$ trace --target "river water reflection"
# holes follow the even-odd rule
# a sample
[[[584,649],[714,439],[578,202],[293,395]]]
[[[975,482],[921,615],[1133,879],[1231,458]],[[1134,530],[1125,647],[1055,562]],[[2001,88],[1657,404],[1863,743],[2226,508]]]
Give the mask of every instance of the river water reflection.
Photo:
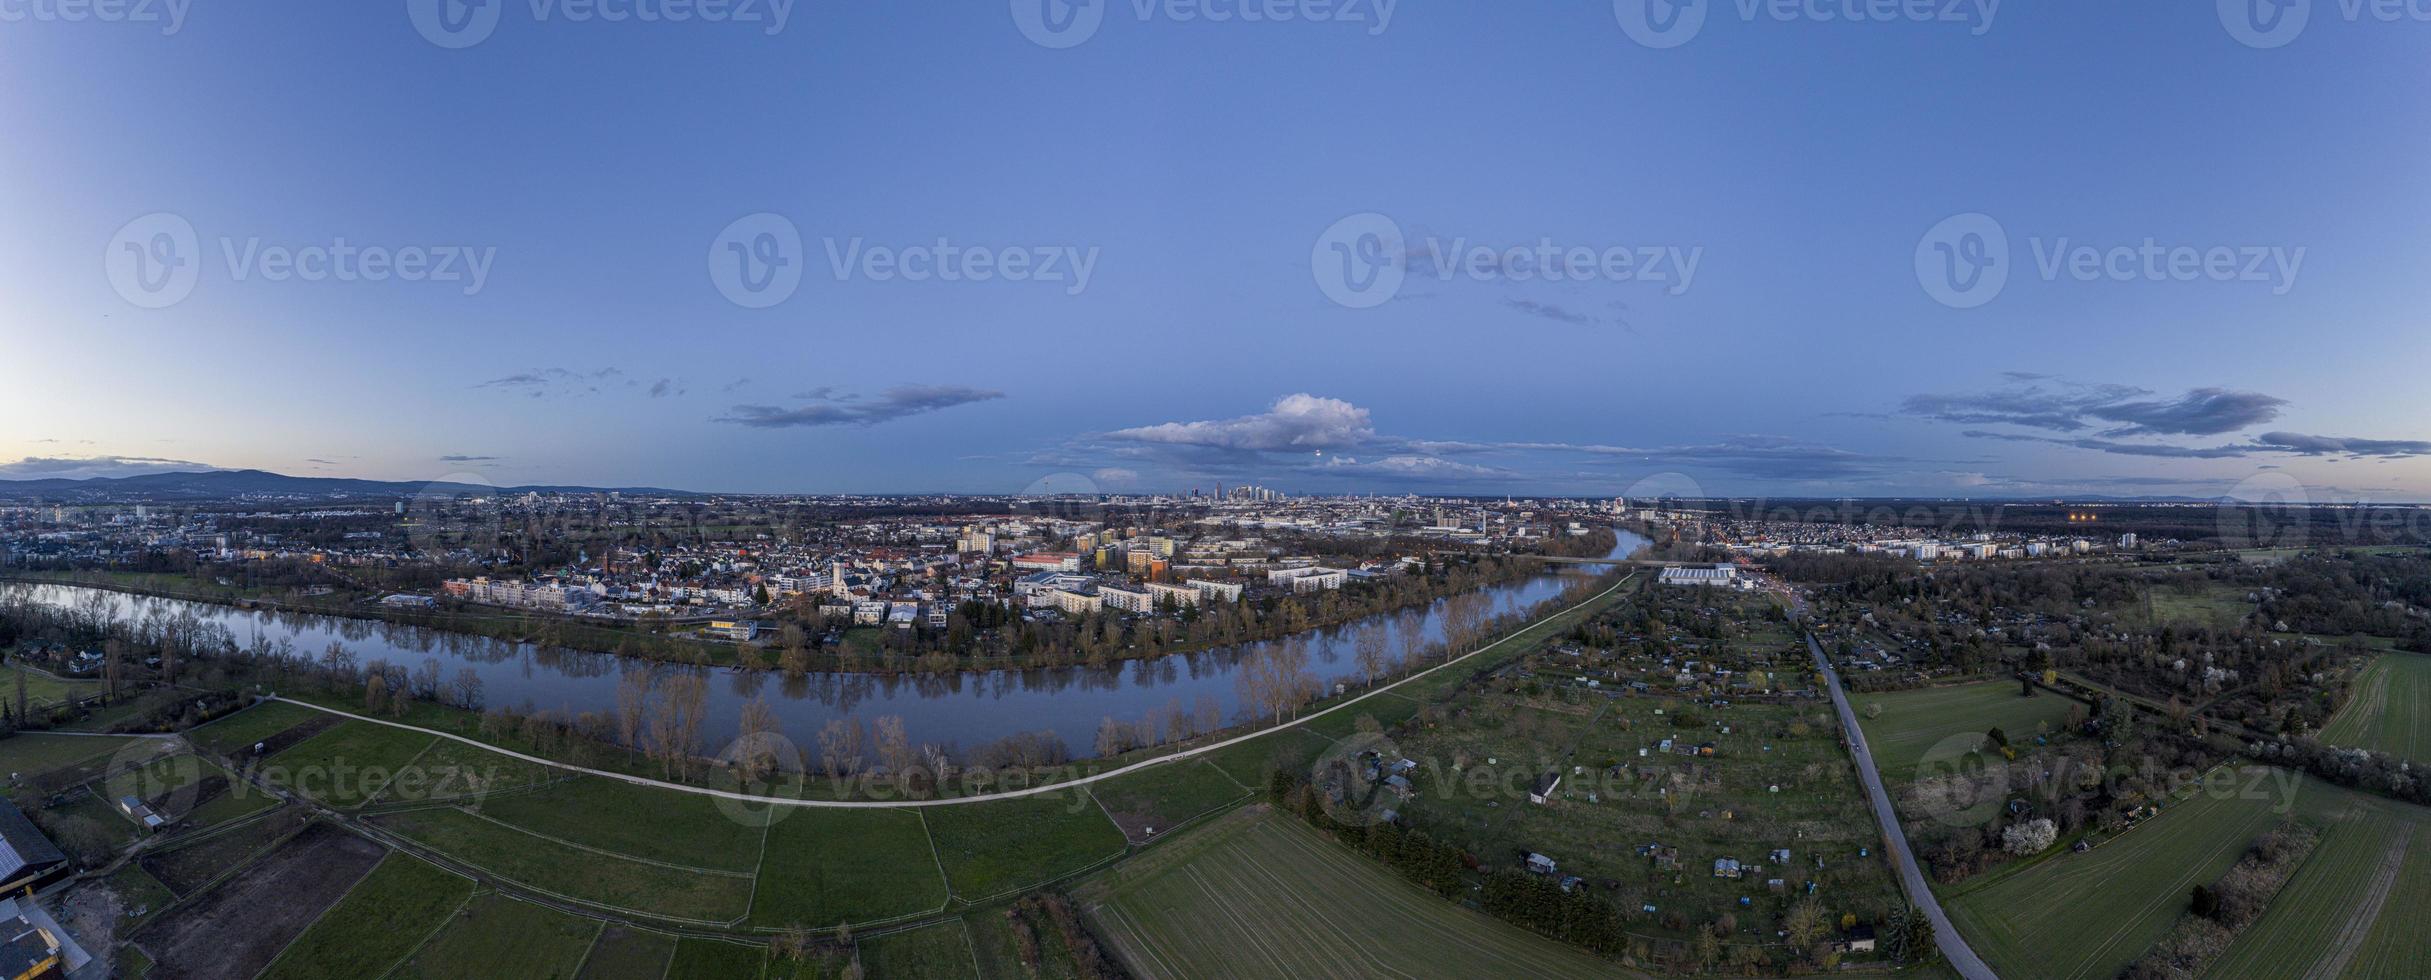
[[[714,747],[732,740],[743,704],[764,694],[796,744],[813,747],[818,732],[830,719],[900,716],[912,741],[968,748],[1013,734],[1046,730],[1059,734],[1076,757],[1093,754],[1095,732],[1104,717],[1133,721],[1177,701],[1187,711],[1202,694],[1216,699],[1228,722],[1236,720],[1239,698],[1233,674],[1242,657],[1269,644],[1258,643],[1114,664],[1104,667],[997,670],[936,675],[887,675],[817,672],[794,678],[775,672],[651,664],[658,671],[701,670],[711,677],[704,734]],[[437,659],[446,678],[468,665],[479,673],[487,703],[572,713],[612,713],[625,658],[610,654],[559,649],[372,620],[292,613],[102,592],[122,617],[139,618],[156,608],[166,615],[186,610],[225,627],[239,645],[250,645],[256,636],[289,642],[297,654],[315,656],[333,642],[342,643],[364,663],[382,660],[412,668]],[[1489,590],[1495,615],[1527,609],[1602,568],[1556,566],[1554,570]],[[1310,645],[1311,665],[1327,684],[1353,676],[1355,625],[1316,631]],[[22,593],[46,604],[75,608],[98,590],[44,584],[22,588]],[[1423,624],[1422,643],[1442,640],[1442,603],[1438,602]],[[1624,530],[1612,558],[1626,556],[1648,542]],[[1393,650],[1408,649],[1408,638],[1395,631]]]

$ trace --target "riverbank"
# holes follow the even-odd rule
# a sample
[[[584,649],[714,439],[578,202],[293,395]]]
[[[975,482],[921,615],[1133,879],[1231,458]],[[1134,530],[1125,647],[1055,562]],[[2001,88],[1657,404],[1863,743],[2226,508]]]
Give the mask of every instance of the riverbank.
[[[0,582],[92,588],[121,594],[275,612],[325,616],[419,627],[519,643],[536,643],[687,665],[737,667],[736,647],[653,633],[638,627],[488,607],[481,611],[400,609],[371,605],[381,595],[357,589],[342,589],[320,596],[231,586],[204,586],[185,578],[151,573],[12,569],[0,574]]]
[[[272,696],[268,702],[292,704],[359,723],[420,734],[493,752],[512,760],[641,787],[776,807],[919,808],[1024,798],[1076,790],[1157,767],[1224,752],[1264,738],[1304,727],[1331,739],[1354,729],[1360,716],[1398,720],[1468,678],[1545,645],[1610,605],[1636,578],[1628,574],[1579,601],[1553,611],[1470,651],[1393,679],[1313,702],[1286,720],[1272,724],[1249,723],[1174,744],[1037,771],[988,774],[985,781],[939,784],[945,794],[918,798],[893,780],[873,777],[827,779],[805,774],[799,779],[779,777],[775,788],[760,792],[743,791],[731,777],[689,782],[643,776],[647,764],[616,765],[598,757],[573,762],[542,750],[540,742],[558,740],[498,735],[481,725],[478,713],[431,704],[416,704],[403,719],[376,718],[326,695]],[[628,754],[624,748],[593,746],[611,756]]]
[[[1271,654],[1291,659],[1318,690],[1363,686],[1359,641],[1378,632],[1359,628],[1322,630],[1286,641],[1242,644],[1198,652],[1093,665],[920,674],[743,671],[650,661],[378,621],[320,615],[297,609],[254,609],[77,586],[48,584],[11,586],[29,617],[46,616],[67,631],[97,614],[134,632],[191,617],[197,635],[240,650],[228,666],[299,692],[323,685],[308,678],[350,676],[326,688],[345,704],[361,707],[362,671],[374,664],[386,665],[388,692],[413,688],[412,705],[429,705],[442,692],[455,703],[602,732],[602,720],[625,715],[619,690],[636,674],[648,675],[651,688],[698,699],[702,741],[720,746],[741,730],[746,709],[773,716],[778,733],[805,747],[833,738],[874,738],[881,725],[898,726],[913,747],[942,746],[960,757],[1028,760],[1047,765],[1206,735],[1259,710],[1257,691],[1239,675]],[[1570,591],[1596,578],[1573,567],[1474,592],[1497,633],[1577,597]],[[1453,617],[1441,602],[1423,614],[1383,617],[1389,657],[1438,661]]]
[[[636,621],[609,620],[455,603],[428,609],[389,607],[376,602],[387,593],[344,587],[322,595],[204,583],[187,576],[100,570],[8,570],[0,573],[0,583],[69,586],[248,610],[325,616],[422,628],[521,644],[642,659],[661,663],[796,675],[808,673],[904,676],[1108,666],[1203,653],[1384,621],[1413,609],[1430,609],[1455,596],[1507,588],[1546,577],[1547,572],[1495,556],[1479,556],[1499,562],[1475,589],[1425,589],[1418,595],[1378,607],[1333,613],[1302,603],[1306,627],[1281,633],[1258,629],[1241,636],[1159,644],[1134,642],[1120,649],[1083,656],[994,655],[887,650],[884,628],[851,626],[836,645],[813,648],[792,664],[783,664],[775,648],[672,635]],[[1645,546],[1616,536],[1610,548],[1621,558]]]

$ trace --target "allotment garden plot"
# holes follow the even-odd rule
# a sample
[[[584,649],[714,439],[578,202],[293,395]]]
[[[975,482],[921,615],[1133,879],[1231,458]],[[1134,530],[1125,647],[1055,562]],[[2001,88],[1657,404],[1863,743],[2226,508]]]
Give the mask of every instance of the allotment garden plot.
[[[1826,703],[1808,696],[1687,697],[1539,688],[1520,683],[1456,700],[1435,725],[1421,725],[1402,740],[1401,750],[1418,763],[1410,798],[1395,805],[1413,826],[1465,847],[1487,867],[1527,867],[1533,854],[1551,862],[1533,868],[1604,896],[1632,915],[1631,929],[1656,938],[1678,938],[1725,915],[1735,916],[1739,942],[1762,942],[1791,903],[1812,894],[1837,920],[1844,912],[1870,922],[1893,907],[1897,890],[1880,854],[1879,838]]]

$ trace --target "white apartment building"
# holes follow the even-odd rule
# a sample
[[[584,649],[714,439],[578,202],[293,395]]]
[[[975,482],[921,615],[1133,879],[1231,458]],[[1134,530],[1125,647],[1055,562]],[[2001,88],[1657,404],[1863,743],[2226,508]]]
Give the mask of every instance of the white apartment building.
[[[1241,601],[1244,591],[1244,586],[1234,583],[1200,580],[1192,580],[1186,584],[1208,599],[1228,603]]]

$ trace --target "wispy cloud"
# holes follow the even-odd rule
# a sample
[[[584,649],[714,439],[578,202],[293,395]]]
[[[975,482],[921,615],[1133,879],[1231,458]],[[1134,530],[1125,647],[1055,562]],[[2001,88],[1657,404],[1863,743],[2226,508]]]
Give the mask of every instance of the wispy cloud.
[[[2218,435],[2273,421],[2287,401],[2265,394],[2214,387],[2194,389],[2175,397],[2158,398],[2148,389],[2116,384],[2078,384],[2015,371],[2006,375],[2013,383],[1999,390],[1962,394],[1920,394],[1904,400],[1903,413],[1930,420],[1963,424],[2006,424],[2066,433],[2109,426],[2100,434],[2111,437],[2167,435]]]
[[[470,463],[500,461],[503,457],[487,455],[444,455],[438,458],[441,462],[458,463]]]
[[[787,428],[837,426],[870,426],[963,405],[1005,398],[1002,391],[947,385],[908,385],[891,388],[872,398],[836,393],[832,388],[824,388],[798,396],[807,403],[791,408],[767,405],[738,405],[714,421],[738,424],[756,428]]]
[[[1625,318],[1618,315],[1605,316],[1587,312],[1556,304],[1527,299],[1506,299],[1503,304],[1508,308],[1530,316],[1575,326],[1619,326],[1626,329],[1629,325]],[[1611,304],[1617,309],[1626,307],[1618,302]]]
[[[611,367],[579,371],[556,366],[529,370],[488,380],[472,386],[477,390],[495,390],[521,394],[531,398],[567,397],[597,395],[613,390],[640,390],[644,384],[620,369]],[[672,380],[661,380],[658,385],[672,385]]]
[[[2117,455],[2177,459],[2233,459],[2267,455],[2361,458],[2401,458],[2431,456],[2431,441],[2345,438],[2288,432],[2266,432],[2246,442],[2206,446],[2183,446],[2171,444],[2125,442],[2094,437],[2064,438],[1969,429],[1961,434],[1970,438],[2014,442],[2045,443]]]

